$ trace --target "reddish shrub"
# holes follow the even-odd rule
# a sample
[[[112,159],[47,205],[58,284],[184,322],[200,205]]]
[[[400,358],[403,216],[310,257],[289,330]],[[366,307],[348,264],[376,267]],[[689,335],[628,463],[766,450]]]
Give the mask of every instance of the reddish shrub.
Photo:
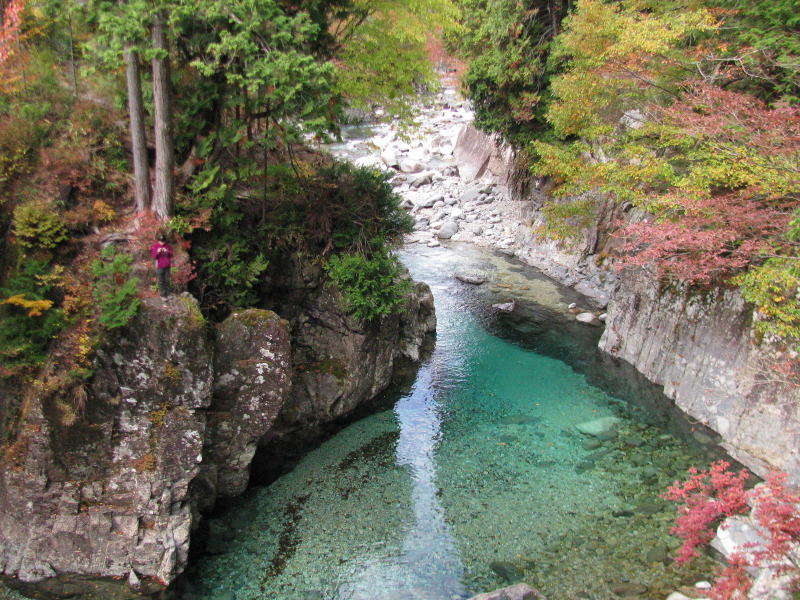
[[[786,559],[800,541],[800,496],[786,489],[786,473],[771,472],[766,484],[749,491],[743,487],[750,474],[745,468],[737,473],[726,471],[731,465],[724,461],[713,462],[709,471],[699,471],[695,468],[690,469],[690,478],[682,483],[677,481],[663,494],[664,498],[682,503],[675,525],[670,531],[684,540],[675,561],[682,564],[698,555],[697,548],[712,541],[717,527],[726,517],[748,513],[752,504],[751,516],[767,534],[764,547],[729,557],[729,566],[721,572],[708,595],[714,600],[745,600],[752,583],[746,567],[772,567],[780,574],[790,574],[794,589],[800,584],[800,571],[795,563]]]

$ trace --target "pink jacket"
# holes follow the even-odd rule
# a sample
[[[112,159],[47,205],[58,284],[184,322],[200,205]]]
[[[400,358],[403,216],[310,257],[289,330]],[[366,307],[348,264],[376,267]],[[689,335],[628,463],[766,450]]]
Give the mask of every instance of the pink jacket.
[[[163,243],[157,240],[151,248],[151,255],[156,261],[156,267],[160,269],[171,267],[171,258],[173,254],[172,249],[169,243]]]

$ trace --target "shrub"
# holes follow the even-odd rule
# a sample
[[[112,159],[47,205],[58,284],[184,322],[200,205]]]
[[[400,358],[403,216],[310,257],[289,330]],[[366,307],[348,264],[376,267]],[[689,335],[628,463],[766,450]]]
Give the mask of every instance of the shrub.
[[[51,250],[68,240],[67,229],[57,213],[50,207],[40,203],[28,203],[18,206],[14,211],[14,232],[20,246],[28,250],[42,249]]]
[[[330,257],[325,265],[325,270],[341,291],[345,307],[357,320],[370,321],[392,313],[398,309],[411,289],[411,281],[402,278],[404,271],[397,258],[389,253],[382,245],[369,257],[359,253],[334,255]]]
[[[374,256],[376,243],[389,245],[411,229],[414,220],[399,206],[399,200],[383,174],[314,155],[319,163],[272,164],[257,176],[265,179],[242,194],[244,167],[224,172],[218,165],[201,171],[191,183],[192,192],[179,206],[179,215],[170,223],[171,229],[185,234],[191,232],[191,254],[197,265],[197,277],[193,285],[203,309],[224,313],[228,310],[258,304],[262,290],[258,285],[268,274],[268,264],[280,264],[280,257],[287,252],[299,252],[309,256],[353,255]]]
[[[108,245],[102,250],[102,260],[95,260],[92,264],[92,272],[95,278],[93,294],[100,310],[99,323],[108,329],[113,329],[127,325],[136,314],[141,304],[137,292],[138,278],[130,276],[132,259],[128,254],[119,253],[113,245]]]
[[[735,474],[728,471],[729,463],[717,460],[707,472],[690,469],[690,479],[682,483],[675,482],[663,496],[667,499],[682,503],[673,532],[684,540],[675,562],[687,562],[697,555],[697,548],[710,542],[725,517],[750,513],[751,517],[764,534],[763,547],[746,548],[731,557],[729,566],[722,571],[709,592],[709,597],[715,600],[735,600],[746,597],[752,583],[746,569],[766,567],[776,568],[777,574],[789,575],[790,587],[795,590],[800,586],[800,569],[791,557],[800,543],[800,495],[789,492],[786,487],[787,473],[772,472],[764,485],[757,486],[751,490],[745,490],[745,482],[750,476],[746,468]]]
[[[0,289],[0,319],[2,323],[0,330],[0,362],[3,366],[0,372],[4,377],[42,364],[46,356],[46,350],[53,337],[60,332],[64,325],[62,310],[55,306],[54,283],[53,278],[49,277],[50,268],[45,261],[27,260],[21,266],[17,273],[10,278],[6,286]]]

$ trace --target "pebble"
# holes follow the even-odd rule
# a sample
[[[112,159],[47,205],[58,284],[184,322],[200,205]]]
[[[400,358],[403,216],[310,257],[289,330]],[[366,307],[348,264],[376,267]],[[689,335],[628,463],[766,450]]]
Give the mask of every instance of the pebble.
[[[697,589],[702,590],[707,590],[711,589],[712,585],[710,582],[706,581],[700,581],[696,583],[695,583],[694,587]]]

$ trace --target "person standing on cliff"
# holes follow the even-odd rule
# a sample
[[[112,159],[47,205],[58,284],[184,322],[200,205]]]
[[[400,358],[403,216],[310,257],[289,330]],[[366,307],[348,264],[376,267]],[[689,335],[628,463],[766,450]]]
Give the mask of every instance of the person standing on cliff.
[[[162,233],[158,236],[156,241],[151,248],[151,255],[155,261],[159,291],[161,296],[165,298],[170,294],[170,280],[171,258],[173,254],[171,246],[167,241],[166,235]]]

